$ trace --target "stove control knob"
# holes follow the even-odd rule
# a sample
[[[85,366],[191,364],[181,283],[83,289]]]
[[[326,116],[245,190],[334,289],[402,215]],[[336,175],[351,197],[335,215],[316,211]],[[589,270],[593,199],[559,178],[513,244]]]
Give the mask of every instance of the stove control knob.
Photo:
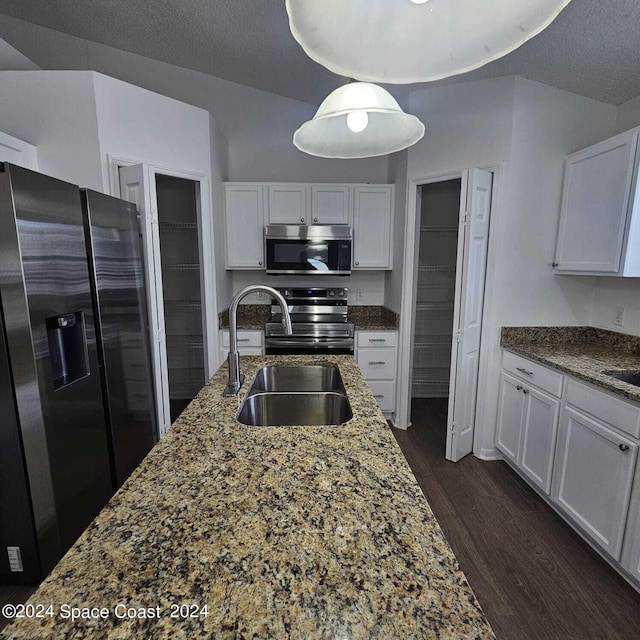
[[[329,297],[334,297],[335,295],[335,291],[330,289],[328,293]]]
[[[342,291],[339,291],[338,295],[341,297],[345,296],[344,295],[344,291],[340,290]]]

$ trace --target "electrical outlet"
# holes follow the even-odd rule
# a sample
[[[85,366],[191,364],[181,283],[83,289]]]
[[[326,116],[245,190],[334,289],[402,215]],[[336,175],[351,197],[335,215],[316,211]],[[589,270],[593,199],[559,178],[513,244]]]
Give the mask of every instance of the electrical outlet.
[[[625,309],[622,307],[616,307],[614,313],[614,319],[613,324],[617,326],[624,326],[624,317]]]
[[[261,291],[257,291],[259,292],[256,292],[256,299],[259,300],[264,300],[265,298],[265,292]]]
[[[356,288],[356,300],[361,302],[364,301],[364,291],[362,288],[358,288],[357,290]]]

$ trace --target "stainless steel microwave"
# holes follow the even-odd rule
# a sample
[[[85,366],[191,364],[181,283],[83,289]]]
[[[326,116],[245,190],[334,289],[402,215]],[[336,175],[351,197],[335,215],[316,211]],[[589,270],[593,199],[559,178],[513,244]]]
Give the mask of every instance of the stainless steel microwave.
[[[284,274],[349,275],[351,271],[352,241],[352,231],[351,227],[316,225],[312,226],[296,225],[273,225],[265,227],[266,273],[275,275]]]

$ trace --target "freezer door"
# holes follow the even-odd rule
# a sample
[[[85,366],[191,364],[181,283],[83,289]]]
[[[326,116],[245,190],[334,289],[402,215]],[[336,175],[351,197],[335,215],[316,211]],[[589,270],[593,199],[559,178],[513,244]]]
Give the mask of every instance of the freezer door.
[[[43,458],[48,458],[58,527],[63,551],[68,549],[113,494],[97,353],[95,331],[79,189],[75,186],[22,168],[4,164],[0,173],[0,294],[5,323],[7,347],[13,375],[17,410],[32,496],[41,494]],[[33,503],[36,523],[41,520],[39,504]]]
[[[103,369],[103,389],[107,411],[117,486],[121,486],[157,441],[157,436],[148,333],[145,280],[139,221],[135,205],[113,197],[89,190],[82,190],[85,226],[94,290],[94,310],[97,321],[98,345],[100,364]]]

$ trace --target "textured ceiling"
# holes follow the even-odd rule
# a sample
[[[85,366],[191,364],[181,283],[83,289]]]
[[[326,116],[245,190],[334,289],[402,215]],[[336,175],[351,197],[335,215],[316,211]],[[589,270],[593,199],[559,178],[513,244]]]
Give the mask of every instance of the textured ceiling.
[[[82,38],[317,105],[332,90],[345,82],[309,59],[290,35],[284,0],[47,0],[0,0],[0,13]],[[640,0],[574,0],[548,29],[513,53],[476,71],[440,82],[445,83],[515,74],[616,105],[640,94]],[[397,87],[391,90],[397,95],[407,90]]]

